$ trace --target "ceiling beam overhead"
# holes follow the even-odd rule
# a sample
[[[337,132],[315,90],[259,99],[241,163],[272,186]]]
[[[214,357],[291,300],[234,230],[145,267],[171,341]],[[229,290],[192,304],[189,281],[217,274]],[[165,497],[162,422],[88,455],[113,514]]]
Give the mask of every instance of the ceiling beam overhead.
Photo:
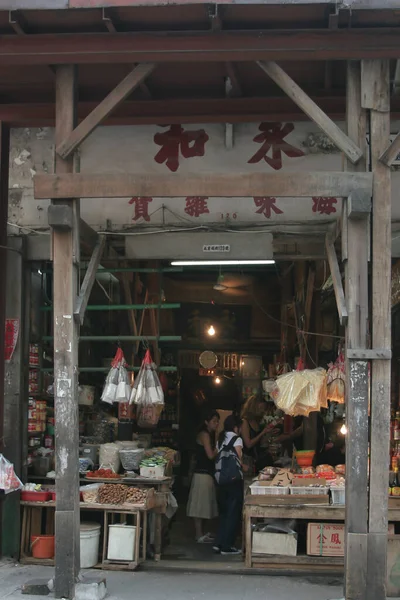
[[[292,79],[280,66],[271,61],[268,62],[258,61],[258,64],[261,68],[305,113],[311,120],[315,122],[318,126],[329,138],[347,157],[353,164],[357,163],[363,155],[362,150],[346,135]]]
[[[368,173],[352,173],[315,171],[311,172],[296,172],[210,174],[200,174],[194,173],[186,176],[168,175],[141,175],[121,173],[115,174],[77,174],[55,175],[39,174],[34,177],[34,199],[103,198],[124,198],[136,196],[180,198],[190,196],[229,197],[245,197],[264,196],[267,189],[270,196],[310,198],[314,196],[331,197],[347,197],[356,189],[370,193],[372,189],[372,175]]]
[[[229,97],[239,97],[243,95],[243,91],[240,82],[236,66],[231,62],[227,62],[226,65],[227,80],[226,81],[226,95]]]
[[[108,95],[72,132],[68,137],[59,144],[56,148],[57,153],[65,160],[72,152],[77,149],[80,145],[107,117],[114,110],[134,91],[146,77],[152,73],[156,65],[151,64],[141,64],[135,67]]]
[[[327,29],[287,30],[228,31],[172,33],[163,31],[150,33],[134,32],[127,33],[53,34],[39,34],[23,36],[7,35],[1,37],[0,56],[0,65],[79,64],[97,64],[159,62],[245,62],[261,60],[315,61],[378,58],[390,58],[397,59],[400,55],[400,28]]]

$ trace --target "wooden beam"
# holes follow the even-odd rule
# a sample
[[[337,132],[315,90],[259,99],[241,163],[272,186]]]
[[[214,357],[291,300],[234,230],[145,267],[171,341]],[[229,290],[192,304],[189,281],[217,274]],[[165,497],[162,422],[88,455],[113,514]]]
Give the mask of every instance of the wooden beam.
[[[117,33],[117,30],[106,8],[102,8],[102,19],[107,29],[110,33]]]
[[[356,188],[371,192],[372,186],[372,175],[367,173],[317,172],[298,172],[273,173],[193,174],[185,176],[169,175],[138,175],[122,173],[118,174],[70,174],[56,175],[39,174],[34,177],[34,200],[53,198],[123,198],[136,196],[155,197],[183,197],[197,195],[213,197],[244,197],[263,196],[267,192],[270,196],[291,197],[347,197]]]
[[[80,219],[79,224],[80,242],[81,244],[89,254],[91,254],[98,241],[98,236],[97,232],[93,229],[82,219]]]
[[[74,312],[74,317],[81,325],[83,324],[85,312],[96,276],[97,270],[104,250],[106,239],[106,235],[100,235],[91,257],[77,300]]]
[[[328,261],[332,277],[333,284],[337,308],[341,325],[347,325],[348,316],[344,292],[342,283],[342,279],[335,249],[334,244],[329,234],[326,235],[326,249]]]
[[[257,61],[260,67],[320,128],[347,157],[353,164],[357,163],[363,155],[362,151],[357,144],[352,141],[318,106],[293,80],[279,65],[271,61],[267,62],[261,61]]]
[[[355,600],[364,600],[366,596],[367,535],[368,531],[368,404],[369,390],[368,361],[346,360],[346,415],[348,431],[346,442],[346,471],[351,474],[346,480],[346,560],[345,583],[346,597]],[[342,249],[345,271],[345,294],[348,316],[348,324],[346,330],[346,350],[367,348],[368,330],[368,262],[369,222],[367,218],[356,220],[348,219],[347,198],[343,207]],[[348,160],[345,168],[349,171],[366,172],[366,133],[367,113],[361,106],[361,63],[355,61],[347,63],[347,113],[346,120],[348,136],[363,150],[363,157],[355,166]]]
[[[361,80],[362,90],[361,98],[362,108],[375,110],[379,112],[390,112],[390,94],[388,97],[386,91],[388,86],[390,86],[390,74],[387,70],[385,61],[377,60],[363,60],[361,64],[362,68]]]
[[[79,327],[74,320],[73,315],[78,286],[79,244],[79,200],[63,200],[63,204],[70,203],[74,214],[74,225],[72,231],[64,232],[52,229],[53,254],[54,350],[54,382],[56,468],[56,502],[55,523],[56,539],[55,592],[56,598],[66,598],[70,600],[75,597],[75,585],[80,569],[80,519],[79,496],[79,471],[77,467],[79,456],[78,367],[78,349]],[[77,68],[71,65],[63,65],[56,68],[56,121],[55,140],[57,144],[74,129],[76,118],[76,96]],[[74,161],[72,156],[65,161],[56,155],[55,169],[56,173],[73,173]]]
[[[69,136],[56,146],[56,152],[64,159],[71,155],[79,146],[93,131],[97,127],[104,121],[113,110],[127,98],[154,69],[156,65],[152,63],[137,65],[125,78],[124,78],[92,112],[71,132]]]
[[[347,349],[346,356],[347,354],[347,358],[357,360],[386,360],[392,358],[392,351],[389,349]]]
[[[390,68],[389,61],[368,61],[362,66],[368,87],[366,91],[371,108],[370,115],[370,136],[371,160],[373,175],[372,248],[372,348],[391,348],[391,173],[390,168],[379,160],[388,145],[390,137],[390,124],[389,99],[390,93],[389,72]],[[371,392],[370,470],[369,495],[368,582],[366,600],[386,600],[386,562],[388,507],[387,491],[383,489],[387,484],[389,472],[390,424],[391,398],[391,360],[372,361]],[[374,79],[378,73],[379,79]]]
[[[17,12],[15,11],[10,10],[9,13],[9,23],[12,28],[17,35],[26,35],[26,32],[23,27]]]
[[[400,152],[400,133],[399,131],[393,140],[382,154],[379,160],[390,168],[396,159]]]

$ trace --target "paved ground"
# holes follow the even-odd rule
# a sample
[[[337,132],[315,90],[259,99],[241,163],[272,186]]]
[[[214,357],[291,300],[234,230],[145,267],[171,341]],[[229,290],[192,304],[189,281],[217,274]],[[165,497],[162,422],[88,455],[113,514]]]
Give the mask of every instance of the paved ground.
[[[257,576],[250,576],[191,573],[143,572],[134,573],[114,572],[106,572],[108,592],[110,600],[132,600],[132,598],[148,598],[152,600],[326,600],[342,598],[342,587],[296,578]],[[51,579],[54,569],[42,567],[22,566],[11,563],[0,563],[0,599],[17,600],[38,600],[37,596],[22,596],[20,590],[22,584],[32,579],[42,578]],[[98,575],[104,572],[94,571]]]

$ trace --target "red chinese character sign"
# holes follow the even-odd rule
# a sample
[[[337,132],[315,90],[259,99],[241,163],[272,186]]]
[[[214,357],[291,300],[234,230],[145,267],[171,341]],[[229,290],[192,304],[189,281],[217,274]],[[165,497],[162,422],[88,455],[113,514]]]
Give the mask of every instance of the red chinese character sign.
[[[131,220],[136,221],[142,218],[145,222],[150,222],[150,216],[148,210],[148,205],[153,199],[149,197],[133,197],[129,202],[129,204],[133,204],[135,209],[133,218]]]
[[[254,202],[256,207],[258,207],[258,210],[255,210],[256,214],[263,214],[265,218],[270,219],[273,211],[276,214],[283,214],[283,211],[276,206],[276,197],[254,197]]]
[[[337,198],[333,197],[312,197],[313,205],[312,210],[314,213],[318,213],[322,215],[330,215],[337,212],[336,203],[337,205]]]
[[[180,154],[186,159],[196,157],[201,157],[205,155],[205,145],[209,138],[204,129],[190,131],[190,130],[185,131],[183,127],[179,125],[171,125],[168,130],[162,133],[156,133],[154,136],[154,142],[161,147],[161,148],[154,158],[157,163],[164,164],[174,173],[178,170],[180,162]]]
[[[275,170],[279,170],[283,167],[282,153],[291,158],[296,158],[304,156],[304,152],[288,143],[285,139],[290,133],[294,131],[294,125],[290,123],[283,124],[279,122],[262,122],[259,127],[260,133],[252,140],[263,145],[261,147],[248,162],[250,164],[258,163],[263,160],[271,167]]]
[[[208,204],[207,203],[208,197],[203,197],[198,196],[198,197],[186,197],[185,213],[192,217],[198,217],[204,214],[209,214],[210,212],[208,208]]]
[[[5,324],[5,346],[4,350],[5,354],[4,360],[8,362],[10,361],[12,357],[15,350],[18,338],[19,332],[19,319],[6,319]]]

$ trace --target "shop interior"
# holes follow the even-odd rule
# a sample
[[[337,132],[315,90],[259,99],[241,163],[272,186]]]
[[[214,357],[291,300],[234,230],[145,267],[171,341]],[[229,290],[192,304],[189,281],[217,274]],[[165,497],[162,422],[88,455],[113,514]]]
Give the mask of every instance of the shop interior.
[[[79,356],[79,417],[81,486],[88,482],[88,472],[100,469],[99,448],[101,444],[137,442],[138,447],[168,449],[166,475],[171,476],[172,506],[162,517],[162,560],[179,560],[218,561],[227,559],[215,554],[210,545],[196,543],[193,521],[186,514],[197,434],[206,413],[213,409],[220,411],[222,424],[227,414],[240,412],[247,398],[259,393],[265,401],[265,424],[276,417],[277,410],[266,385],[280,375],[296,368],[300,359],[306,368],[326,367],[336,360],[341,349],[343,332],[338,321],[332,280],[325,261],[280,262],[264,265],[172,267],[170,261],[113,262],[104,260],[98,270],[80,335]],[[54,428],[52,266],[50,262],[32,263],[32,286],[30,320],[27,425],[24,480],[46,489],[54,483]],[[138,427],[134,406],[122,402],[111,405],[100,400],[111,363],[118,349],[122,349],[132,386],[147,349],[157,365],[165,403],[156,427]],[[329,408],[321,411],[330,440],[334,443],[345,437],[345,416],[343,406],[330,402]],[[270,449],[275,459],[292,457],[292,445],[275,445],[272,441]],[[313,435],[317,427],[315,420],[310,417],[303,429],[303,437]],[[305,553],[306,535],[300,527],[298,553]],[[150,536],[147,546],[147,558],[155,555]],[[287,424],[280,420],[281,433]],[[211,532],[217,523],[210,523]]]

